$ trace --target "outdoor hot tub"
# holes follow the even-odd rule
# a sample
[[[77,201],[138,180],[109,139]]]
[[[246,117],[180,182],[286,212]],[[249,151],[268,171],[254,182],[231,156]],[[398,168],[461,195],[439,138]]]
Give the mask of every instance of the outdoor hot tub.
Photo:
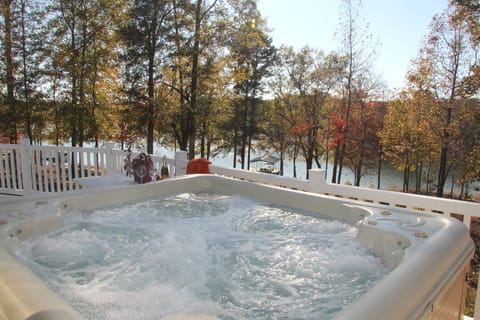
[[[456,220],[436,214],[412,212],[401,208],[378,206],[363,202],[326,196],[213,175],[188,175],[154,183],[87,190],[50,197],[34,196],[2,201],[0,205],[0,217],[3,221],[0,248],[0,319],[82,319],[80,312],[63,298],[47,281],[42,281],[35,264],[24,260],[24,248],[31,246],[34,253],[43,250],[40,257],[47,265],[55,254],[70,254],[56,235],[61,234],[75,216],[81,217],[80,223],[88,224],[89,218],[102,208],[110,208],[109,217],[114,217],[121,203],[135,204],[150,199],[182,198],[186,194],[201,202],[215,228],[208,227],[189,211],[186,217],[195,223],[191,229],[186,229],[187,219],[176,223],[181,232],[172,235],[169,228],[153,227],[169,241],[147,255],[160,253],[155,259],[161,257],[163,252],[178,259],[186,259],[179,267],[170,267],[169,272],[180,273],[188,278],[182,283],[199,280],[194,266],[203,264],[202,257],[187,258],[199,251],[207,254],[213,249],[201,246],[195,230],[205,230],[200,234],[212,239],[222,229],[216,211],[221,210],[203,199],[218,201],[224,207],[241,207],[254,201],[247,213],[254,222],[246,227],[245,218],[235,210],[232,220],[225,220],[225,227],[235,221],[245,230],[259,229],[266,238],[256,238],[258,247],[268,247],[266,252],[275,258],[278,265],[294,256],[298,259],[298,269],[309,263],[313,271],[317,266],[328,262],[313,255],[306,260],[290,241],[300,235],[287,233],[286,238],[277,238],[276,219],[255,218],[256,208],[271,203],[274,208],[266,211],[280,212],[282,217],[289,221],[298,216],[305,216],[311,236],[304,241],[314,246],[316,220],[326,219],[327,230],[339,229],[348,236],[353,232],[353,240],[344,240],[370,256],[362,260],[351,260],[343,253],[325,258],[340,261],[341,268],[348,271],[348,266],[378,260],[370,269],[386,271],[367,291],[360,294],[331,318],[336,319],[458,319],[462,318],[465,299],[465,275],[475,248],[465,226]],[[219,319],[236,317],[222,315],[216,307],[209,308],[204,306],[197,311],[192,305],[184,314],[181,310],[168,314],[144,316],[148,319]],[[264,285],[268,292],[278,290],[283,298],[293,299],[304,290],[301,286],[288,286],[278,278],[272,290],[270,285]],[[124,245],[131,247],[137,245],[140,251],[159,239],[136,229],[137,237]],[[240,238],[240,254],[236,253],[233,260],[243,262],[246,258],[241,253],[252,246],[247,238]],[[181,231],[192,245],[192,252],[176,257],[177,252],[188,249],[175,247],[182,241]],[[86,244],[92,236],[82,224],[73,231]],[[78,284],[93,292],[98,280],[94,276]],[[237,277],[248,282],[248,278],[264,272],[260,266]],[[310,279],[303,270],[295,282],[314,282],[318,277],[317,273]],[[220,244],[233,242],[240,232],[236,230],[220,240]],[[328,250],[336,246],[329,238],[337,238],[336,234],[324,236]],[[274,238],[273,245],[278,245],[277,249],[262,242],[269,237]],[[125,240],[116,226],[118,234],[113,238],[119,243]],[[312,299],[324,289],[313,287]],[[247,259],[258,261],[263,260],[263,253]],[[130,278],[123,277],[123,285],[130,288]],[[179,294],[174,300],[188,299],[188,294]],[[323,298],[303,303],[310,305],[320,303]],[[167,290],[163,287],[149,287],[154,292]],[[109,249],[105,249],[102,259],[110,258]],[[300,224],[286,225],[290,229],[296,229]],[[296,318],[309,318],[308,314],[299,314]],[[66,274],[70,277],[84,276],[77,273]],[[278,251],[289,245],[292,251]],[[126,274],[137,267],[122,269]],[[168,278],[168,275],[156,274],[157,278]],[[273,264],[269,259],[264,268],[268,268]],[[295,318],[293,314],[276,318]],[[347,281],[359,281],[364,275]],[[173,202],[177,206],[184,206],[183,202]],[[148,299],[148,292],[139,299]],[[222,202],[233,197],[233,202]],[[38,238],[41,243],[32,245]],[[93,247],[103,247],[94,242]],[[290,264],[290,269],[296,269],[294,264]],[[239,297],[232,294],[232,301]],[[215,260],[222,260],[224,256],[219,256]],[[226,274],[236,273],[230,269]],[[285,282],[291,277],[287,273]],[[155,299],[147,303],[154,305]],[[227,249],[214,249],[222,252]]]

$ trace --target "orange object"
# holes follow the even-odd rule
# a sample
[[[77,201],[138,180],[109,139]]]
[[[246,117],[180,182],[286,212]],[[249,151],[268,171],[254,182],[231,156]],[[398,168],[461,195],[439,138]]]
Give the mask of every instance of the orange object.
[[[196,174],[200,173],[204,174],[208,174],[210,173],[209,169],[209,165],[212,162],[208,160],[203,158],[197,158],[199,159],[195,159],[189,160],[189,161],[187,165],[187,174]]]

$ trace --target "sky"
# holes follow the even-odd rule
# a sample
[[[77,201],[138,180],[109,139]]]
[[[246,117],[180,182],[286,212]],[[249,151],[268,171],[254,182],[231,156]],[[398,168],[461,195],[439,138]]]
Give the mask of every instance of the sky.
[[[406,73],[410,65],[410,61],[416,57],[423,40],[429,31],[429,25],[434,15],[442,12],[448,7],[448,0],[362,0],[360,15],[360,20],[368,24],[368,32],[379,41],[376,58],[374,63],[376,72],[392,90],[403,87]],[[339,24],[341,0],[258,0],[258,7],[263,17],[266,18],[268,27],[272,29],[271,35],[275,46],[288,45],[298,49],[307,45],[313,48],[320,49],[327,53],[337,50],[341,47],[340,39],[334,35],[340,30]]]

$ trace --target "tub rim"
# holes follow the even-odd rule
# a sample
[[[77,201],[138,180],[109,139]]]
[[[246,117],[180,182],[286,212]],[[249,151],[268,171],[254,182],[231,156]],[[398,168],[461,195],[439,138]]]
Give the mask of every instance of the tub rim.
[[[451,283],[455,277],[465,266],[473,255],[475,248],[465,226],[460,222],[452,218],[428,213],[421,213],[399,208],[391,208],[396,213],[425,217],[439,222],[442,228],[427,239],[408,238],[416,244],[412,247],[404,250],[408,253],[389,274],[366,293],[337,315],[334,319],[352,319],[350,318],[380,319],[379,315],[387,312],[390,319],[415,319],[424,317],[441,296],[443,288]],[[184,176],[148,184],[116,186],[109,189],[85,189],[72,194],[55,195],[46,199],[44,195],[35,195],[28,197],[23,197],[21,201],[30,203],[29,209],[40,211],[51,210],[50,215],[60,216],[73,212],[79,208],[97,208],[99,203],[106,205],[111,204],[110,198],[120,193],[124,194],[134,190],[139,191],[123,201],[135,200],[152,197],[160,193],[171,194],[182,192],[213,191],[220,187],[229,187],[236,191],[243,190],[247,196],[264,200],[274,199],[289,202],[285,197],[278,197],[278,193],[286,193],[295,194],[296,200],[293,207],[300,206],[303,210],[306,205],[301,203],[307,199],[312,199],[345,205],[372,208],[382,210],[386,207],[359,201],[260,184],[248,181],[208,174]],[[12,244],[6,242],[13,239],[4,232],[0,245],[0,261],[3,261],[2,252],[11,255]],[[356,217],[346,219],[349,224],[360,226],[367,225],[370,217]],[[72,311],[72,319],[77,319],[78,315],[60,299],[57,309]],[[34,276],[31,281],[42,291],[46,288],[42,281]],[[13,256],[13,263],[28,270],[17,259]],[[96,201],[89,202],[81,201],[88,197],[94,197]],[[432,272],[432,266],[437,266],[436,272]],[[8,205],[8,201],[1,201],[0,204]],[[3,308],[0,308],[0,317],[3,313]],[[45,310],[49,310],[49,306],[44,306]],[[15,224],[8,226],[15,228]],[[445,251],[451,253],[446,256]],[[382,226],[373,226],[378,229]],[[404,232],[399,234],[405,236]],[[51,295],[56,296],[52,291]]]

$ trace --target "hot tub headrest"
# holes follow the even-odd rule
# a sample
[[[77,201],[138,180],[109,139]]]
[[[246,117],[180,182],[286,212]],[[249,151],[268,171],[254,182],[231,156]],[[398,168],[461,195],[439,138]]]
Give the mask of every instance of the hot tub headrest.
[[[209,165],[212,162],[208,160],[203,158],[198,158],[196,159],[189,160],[187,167],[187,174],[208,174],[210,173],[209,169]]]

